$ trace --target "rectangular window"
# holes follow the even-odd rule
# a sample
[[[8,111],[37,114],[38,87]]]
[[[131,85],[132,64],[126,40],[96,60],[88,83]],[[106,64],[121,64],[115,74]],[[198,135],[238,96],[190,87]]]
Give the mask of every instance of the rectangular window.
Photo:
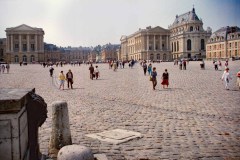
[[[235,48],[237,48],[237,42],[235,42]]]
[[[31,44],[31,50],[34,51],[35,49],[35,45],[33,44]]]
[[[23,39],[26,40],[26,35],[23,35]]]
[[[15,49],[18,49],[19,48],[19,44],[15,44]]]
[[[27,51],[27,44],[23,44],[23,51]]]
[[[34,39],[36,37],[33,35],[31,35],[31,39]]]

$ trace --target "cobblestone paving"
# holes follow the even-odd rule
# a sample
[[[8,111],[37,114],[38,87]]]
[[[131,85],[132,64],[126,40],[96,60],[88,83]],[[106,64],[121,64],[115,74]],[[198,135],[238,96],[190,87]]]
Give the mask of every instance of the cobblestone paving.
[[[171,159],[201,159],[205,160],[212,159],[216,160],[229,159],[240,159],[240,92],[236,86],[236,79],[235,75],[240,67],[240,61],[230,62],[230,69],[233,79],[230,83],[230,90],[225,90],[223,83],[220,79],[223,71],[215,71],[211,62],[206,62],[206,70],[200,70],[199,62],[190,62],[187,66],[187,70],[180,70],[170,62],[166,62],[158,64],[154,63],[153,66],[157,67],[158,77],[158,84],[156,90],[152,90],[152,85],[149,80],[149,76],[144,76],[143,71],[139,64],[136,64],[133,69],[127,68],[115,71],[108,69],[108,64],[99,64],[100,76],[100,80],[90,80],[88,66],[87,65],[75,66],[68,65],[63,67],[55,67],[55,73],[54,78],[50,78],[48,68],[44,68],[39,65],[29,65],[20,67],[19,65],[11,65],[10,74],[0,74],[0,88],[36,88],[36,93],[42,96],[48,105],[48,119],[39,130],[40,136],[40,146],[42,153],[47,154],[48,146],[51,130],[51,102],[59,100],[66,100],[68,104],[71,129],[73,143],[84,145],[91,148],[94,153],[102,153],[106,154],[109,160],[148,160]],[[143,138],[131,140],[131,141],[117,145],[112,144],[85,137],[85,134],[100,132],[119,128],[139,132],[143,134]],[[74,74],[74,89],[58,90],[56,75],[62,70],[65,74],[70,68]],[[160,76],[166,67],[170,75],[170,88],[162,90]]]

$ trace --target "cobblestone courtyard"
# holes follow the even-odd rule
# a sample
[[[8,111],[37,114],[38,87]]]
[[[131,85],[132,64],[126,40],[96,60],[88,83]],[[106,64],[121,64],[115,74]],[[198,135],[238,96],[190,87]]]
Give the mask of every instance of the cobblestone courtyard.
[[[58,100],[63,100],[67,101],[69,109],[70,124],[73,143],[84,145],[91,148],[94,153],[102,153],[106,154],[109,160],[135,160],[140,159],[144,160],[175,159],[212,159],[216,160],[229,159],[240,159],[240,92],[236,86],[236,79],[235,75],[240,67],[240,61],[230,61],[229,66],[233,79],[230,83],[230,90],[225,90],[223,83],[220,79],[223,71],[215,71],[211,62],[206,62],[206,70],[200,70],[199,62],[190,62],[187,66],[187,70],[181,70],[171,62],[165,62],[158,64],[152,64],[157,68],[158,76],[158,84],[155,91],[152,90],[152,85],[149,80],[149,76],[144,76],[142,69],[138,63],[131,70],[128,66],[123,69],[119,69],[115,72],[109,69],[107,64],[98,64],[100,72],[100,80],[90,80],[88,66],[87,65],[75,66],[68,65],[63,67],[54,67],[54,78],[50,78],[48,68],[44,68],[39,64],[22,66],[11,64],[10,74],[0,74],[0,88],[36,88],[36,93],[43,97],[48,105],[48,119],[39,130],[39,140],[42,153],[47,154],[48,150],[48,146],[51,130],[51,103]],[[117,145],[92,139],[85,136],[87,134],[99,132],[113,129],[124,129],[141,133],[144,137],[136,139]],[[72,69],[74,76],[74,89],[59,90],[56,83],[58,74],[62,69],[66,75],[67,70]],[[160,77],[166,67],[170,75],[170,85],[169,89],[162,89]]]

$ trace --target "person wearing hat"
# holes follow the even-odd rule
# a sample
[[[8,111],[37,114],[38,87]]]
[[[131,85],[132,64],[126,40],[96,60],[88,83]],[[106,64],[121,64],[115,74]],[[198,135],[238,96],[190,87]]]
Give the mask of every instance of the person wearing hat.
[[[229,71],[229,68],[226,68],[222,76],[222,80],[224,80],[225,84],[225,89],[228,90],[229,90],[229,82],[231,78]]]
[[[73,81],[73,74],[70,69],[69,70],[66,75],[66,76],[68,87],[69,89],[69,83],[71,87],[72,90],[74,88],[72,87]]]

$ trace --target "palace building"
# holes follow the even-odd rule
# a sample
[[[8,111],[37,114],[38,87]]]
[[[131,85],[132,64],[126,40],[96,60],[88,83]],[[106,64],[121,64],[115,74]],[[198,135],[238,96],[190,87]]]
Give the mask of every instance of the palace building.
[[[226,26],[228,27],[223,27],[218,30],[211,35],[210,39],[209,39],[206,48],[207,46],[207,53],[206,57],[208,60],[215,59],[227,59],[235,57],[240,57],[240,28],[236,26],[231,26],[233,27]]]
[[[175,21],[174,21],[172,25],[168,26],[171,32],[170,40],[172,55],[173,55],[173,59],[186,58],[205,58],[206,52],[205,46],[206,46],[207,41],[210,37],[212,32],[210,27],[206,30],[203,29],[203,24],[202,20],[198,18],[197,13],[196,15],[195,10],[193,7],[192,11],[190,11],[181,15],[176,15]]]
[[[6,53],[9,60],[9,62],[13,63],[24,62],[31,62],[44,61],[38,57],[42,57],[44,56],[39,56],[44,53],[44,45],[43,40],[44,32],[42,28],[31,27],[24,24],[21,25],[16,27],[8,28],[4,31],[6,31],[7,40],[6,38]]]
[[[162,28],[158,26],[153,28],[150,26],[145,28],[147,29],[140,29],[136,32],[128,36],[122,36],[120,40],[121,42],[121,47],[119,55],[121,55],[121,59],[122,61],[134,59],[135,60],[145,60],[158,61],[162,60],[163,61],[167,61],[172,59],[170,47],[170,31],[166,29]]]

